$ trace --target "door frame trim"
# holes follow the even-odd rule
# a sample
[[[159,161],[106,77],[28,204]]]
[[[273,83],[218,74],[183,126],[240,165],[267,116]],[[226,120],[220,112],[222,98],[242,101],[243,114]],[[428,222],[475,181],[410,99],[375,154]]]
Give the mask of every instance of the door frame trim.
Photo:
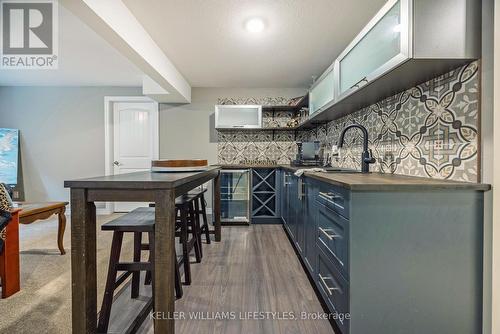
[[[104,96],[104,116],[105,158],[105,175],[113,175],[113,159],[114,147],[113,138],[114,134],[113,123],[114,119],[113,112],[113,107],[114,103],[119,103],[123,102],[128,103],[153,103],[155,110],[153,114],[153,120],[156,125],[154,128],[155,130],[153,134],[153,151],[154,159],[159,159],[159,103],[148,97],[142,96]],[[114,212],[114,203],[110,202],[106,202],[106,206],[103,214],[110,214]]]

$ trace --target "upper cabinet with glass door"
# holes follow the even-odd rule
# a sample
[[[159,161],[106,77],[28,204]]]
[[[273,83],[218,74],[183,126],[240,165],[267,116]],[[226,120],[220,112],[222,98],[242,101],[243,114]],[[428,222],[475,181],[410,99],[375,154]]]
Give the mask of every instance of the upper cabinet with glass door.
[[[254,129],[262,127],[262,105],[215,105],[215,129],[228,129],[243,128]]]
[[[408,60],[411,56],[410,30],[411,0],[390,0],[386,4],[344,51],[335,62],[337,101],[342,99],[391,69]]]
[[[334,72],[334,64],[332,64],[316,81],[311,88],[309,92],[309,114],[311,115],[317,112],[322,110],[330,105],[334,100],[334,87],[335,83]]]
[[[480,57],[481,53],[481,1],[475,0],[389,0],[334,62],[334,71],[329,68],[320,78],[310,91],[310,117],[300,125],[305,128],[320,123],[337,119],[365,107],[464,65]],[[332,89],[332,75],[334,80]]]

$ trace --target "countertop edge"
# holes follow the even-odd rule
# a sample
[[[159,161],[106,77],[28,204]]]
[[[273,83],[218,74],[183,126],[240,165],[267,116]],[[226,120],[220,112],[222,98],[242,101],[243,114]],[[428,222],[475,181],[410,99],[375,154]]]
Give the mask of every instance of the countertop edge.
[[[369,184],[347,183],[343,181],[332,179],[336,173],[331,173],[327,174],[319,172],[311,172],[305,171],[304,176],[308,177],[327,183],[338,186],[354,191],[396,191],[410,191],[430,189],[435,190],[453,190],[476,191],[485,192],[491,190],[491,185],[480,183],[472,183],[444,180],[438,180],[443,183],[435,184],[424,183],[422,184],[383,184],[379,183],[373,184]],[[223,169],[234,169],[239,168],[243,169],[248,168],[275,168],[282,169],[294,172],[302,168],[306,169],[311,167],[298,167],[287,165],[277,164],[279,165],[248,165],[242,164],[226,165],[221,164],[217,165]],[[415,177],[403,175],[397,175],[406,178],[416,179],[420,177]],[[372,173],[379,175],[385,175],[382,173]],[[427,180],[430,178],[422,178],[421,179]],[[342,176],[346,174],[338,174]],[[387,174],[391,176],[395,174]]]

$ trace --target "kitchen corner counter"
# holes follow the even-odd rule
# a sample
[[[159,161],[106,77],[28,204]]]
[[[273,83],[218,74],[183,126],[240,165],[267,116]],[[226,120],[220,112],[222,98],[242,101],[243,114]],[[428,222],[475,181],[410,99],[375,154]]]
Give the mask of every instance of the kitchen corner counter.
[[[334,173],[312,172],[304,172],[306,176],[346,188],[355,191],[367,191],[371,190],[380,191],[403,190],[437,190],[441,189],[452,190],[463,190],[486,191],[490,190],[491,186],[486,184],[461,182],[408,176],[390,174],[376,173],[370,173],[366,174],[360,173]]]
[[[306,171],[311,167],[297,167],[285,164],[273,165],[260,165],[232,164],[230,165],[219,165],[222,169],[241,168],[279,168],[295,172],[300,169],[305,169],[304,175],[311,178],[354,191],[383,191],[406,190],[460,190],[487,191],[492,188],[489,184],[462,182],[400,175],[379,173],[369,173],[365,174],[361,173],[329,172],[316,172]]]

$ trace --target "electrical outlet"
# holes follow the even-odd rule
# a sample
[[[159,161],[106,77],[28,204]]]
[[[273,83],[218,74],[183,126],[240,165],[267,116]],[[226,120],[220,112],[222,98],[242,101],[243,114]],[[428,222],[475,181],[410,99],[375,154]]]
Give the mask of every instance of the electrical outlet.
[[[15,190],[14,189],[13,194],[14,199],[18,199],[19,197],[19,191]]]

